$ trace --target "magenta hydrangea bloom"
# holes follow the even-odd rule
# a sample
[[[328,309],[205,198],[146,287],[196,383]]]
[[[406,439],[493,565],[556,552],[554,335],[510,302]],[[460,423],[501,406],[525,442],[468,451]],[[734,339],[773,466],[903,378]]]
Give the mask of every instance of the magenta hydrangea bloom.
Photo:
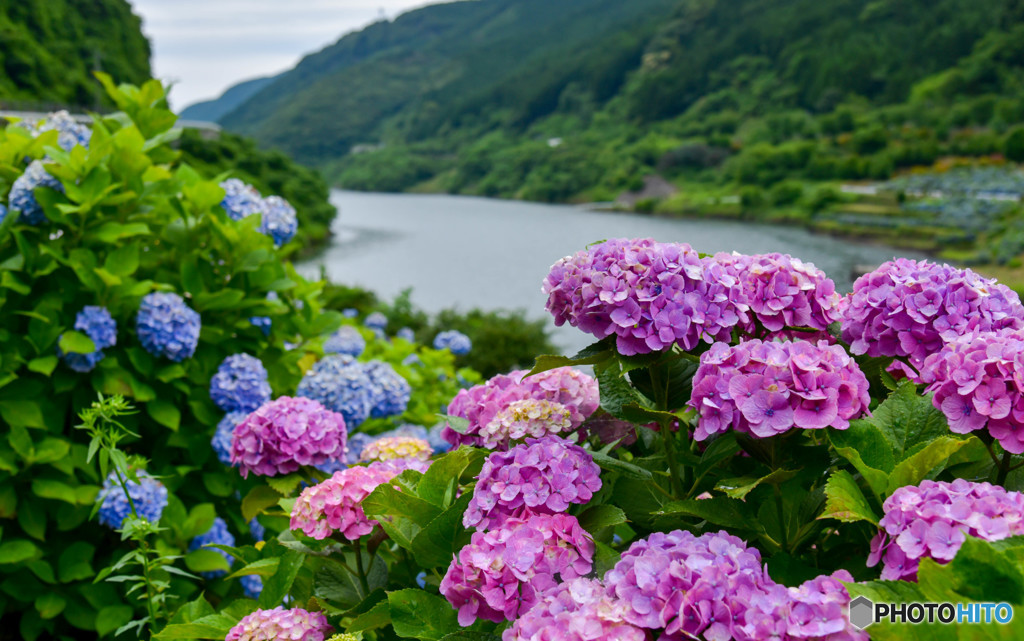
[[[556,435],[573,429],[571,410],[562,404],[540,399],[530,399],[515,400],[497,413],[494,419],[480,431],[483,447],[496,450],[506,450],[512,441],[520,441],[527,437],[539,438],[548,435]]]
[[[991,542],[1024,533],[1024,494],[986,483],[976,483],[958,479],[950,483],[925,480],[918,486],[908,486],[897,489],[883,504],[885,514],[880,522],[881,529],[872,542],[868,567],[883,563],[881,578],[891,580],[916,580],[920,558],[930,558],[943,564],[953,559],[968,534]]]
[[[251,472],[265,477],[291,473],[303,466],[318,466],[330,460],[344,460],[347,434],[343,415],[327,409],[314,400],[299,397],[293,398],[284,396],[266,403],[245,417],[234,429],[231,447],[231,464],[238,466],[244,478]]]
[[[513,403],[527,399],[544,400],[562,405],[568,410],[572,425],[570,429],[577,429],[600,405],[597,380],[592,377],[569,367],[560,367],[524,378],[526,370],[515,370],[506,375],[497,375],[484,383],[458,392],[447,408],[448,415],[463,417],[469,421],[468,429],[462,434],[446,426],[441,435],[455,447],[465,444],[480,447],[485,443],[481,431]]]
[[[925,361],[920,371],[921,380],[928,384],[927,391],[933,391],[933,405],[946,415],[951,431],[962,434],[985,429],[1009,452],[1017,454],[1024,453],[1024,378],[1020,375],[1024,370],[1024,330],[1004,330],[999,332],[971,333],[946,344],[938,353],[930,355]]]
[[[286,609],[282,606],[268,610],[258,609],[243,618],[228,632],[225,641],[278,641],[284,639],[295,641],[323,641],[333,630],[323,612],[310,612],[300,608]]]
[[[452,561],[440,585],[440,592],[458,611],[459,625],[468,626],[478,618],[499,622],[514,619],[537,603],[544,593],[561,582],[585,575],[591,571],[594,548],[593,541],[574,517],[564,514],[548,515],[534,515],[525,520],[510,519],[497,529],[473,534],[471,540]]]
[[[571,504],[586,504],[601,487],[600,469],[588,451],[566,440],[553,436],[530,440],[505,452],[500,451],[492,453],[483,464],[472,498],[463,517],[464,526],[485,529],[500,526],[504,521],[514,518],[522,519],[532,514],[565,512]]]
[[[531,608],[502,633],[502,641],[648,641],[647,631],[630,624],[625,619],[626,604],[606,596],[604,586],[597,580],[578,578],[566,582],[549,591]]]
[[[763,342],[755,339],[734,346],[718,343],[700,357],[701,363],[693,379],[693,389],[689,405],[700,414],[694,438],[702,441],[715,434],[732,429],[764,438],[794,429],[849,428],[849,421],[867,412],[870,401],[868,381],[853,359],[840,347],[821,340],[816,343],[804,341]]]
[[[787,254],[773,253],[757,255],[748,255],[719,253],[703,260],[709,273],[713,273],[713,265],[718,264],[736,280],[733,302],[742,309],[749,311],[749,323],[744,328],[749,334],[754,332],[753,320],[770,332],[778,332],[787,327],[812,328],[824,331],[831,324],[841,319],[839,308],[842,298],[836,291],[834,282],[821,270]]]
[[[701,341],[727,340],[734,326],[746,320],[744,312],[733,303],[736,279],[719,267],[709,274],[696,251],[686,244],[657,242],[651,239],[611,239],[565,258],[553,265],[542,286],[542,292],[548,296],[546,306],[558,326],[567,323],[600,339],[615,335],[618,352],[625,355],[660,351],[677,344],[690,351]]]
[[[294,504],[291,515],[290,529],[303,531],[306,535],[316,539],[327,538],[337,531],[350,540],[355,540],[371,532],[378,522],[367,518],[360,504],[376,487],[391,480],[399,471],[395,467],[377,464],[366,466],[353,466],[337,472],[330,478],[316,485],[304,489]]]
[[[848,573],[838,572],[831,577],[819,577],[796,588],[787,588],[772,581],[756,549],[748,548],[742,540],[723,531],[696,536],[689,532],[656,533],[632,544],[619,561],[604,577],[607,595],[625,606],[624,620],[637,627],[663,631],[662,639],[700,638],[727,641],[822,639],[867,640],[867,635],[856,631],[847,622],[844,612],[850,597],[839,581],[853,579]]]
[[[883,264],[876,270],[857,279],[853,291],[842,301],[842,339],[849,344],[852,353],[878,357],[905,357],[915,369],[920,369],[927,357],[941,349],[943,345],[973,331],[991,331],[1024,326],[1024,307],[1016,293],[993,280],[984,278],[972,271],[928,262],[900,258]]]

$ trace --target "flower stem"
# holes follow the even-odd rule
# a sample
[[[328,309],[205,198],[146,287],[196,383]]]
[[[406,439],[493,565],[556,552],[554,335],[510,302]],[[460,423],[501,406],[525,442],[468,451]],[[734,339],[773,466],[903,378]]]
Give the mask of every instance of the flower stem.
[[[1010,452],[1005,452],[999,464],[996,485],[1003,486],[1010,470],[1010,466],[1012,455]]]
[[[362,552],[361,539],[357,539],[353,542],[356,558],[356,564],[358,576],[360,584],[364,591],[364,596],[369,594],[370,591],[368,585],[367,576],[364,567],[362,556]]]

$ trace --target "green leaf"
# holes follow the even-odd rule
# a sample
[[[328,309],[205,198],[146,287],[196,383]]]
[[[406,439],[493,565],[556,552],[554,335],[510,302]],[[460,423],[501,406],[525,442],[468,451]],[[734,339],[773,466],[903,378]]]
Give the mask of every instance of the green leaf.
[[[665,505],[657,514],[659,521],[666,520],[672,523],[676,523],[679,517],[694,517],[722,527],[746,531],[758,531],[762,529],[752,508],[742,501],[726,497],[714,497],[706,499],[693,499],[671,502]]]
[[[45,540],[46,520],[46,515],[44,506],[37,501],[24,501],[18,513],[18,522],[24,532],[33,538],[41,541]]]
[[[364,567],[367,567],[367,581],[370,593],[363,589],[358,577],[340,563],[330,562],[324,564],[314,575],[314,595],[343,610],[351,609],[363,602],[376,590],[380,590],[386,585],[388,573],[386,564],[381,557],[375,555],[372,559],[364,552]]]
[[[775,470],[764,476],[760,477],[745,477],[726,479],[721,480],[716,484],[715,489],[724,492],[727,496],[737,499],[743,499],[753,490],[761,484],[775,485],[794,477],[797,472],[790,470],[779,469]]]
[[[104,268],[110,273],[116,276],[125,277],[129,276],[135,272],[139,264],[139,246],[135,243],[130,243],[122,246],[109,253],[104,263]]]
[[[277,504],[283,496],[272,488],[264,485],[260,485],[253,488],[245,497],[242,502],[241,507],[243,517],[246,522],[250,521],[265,510]]]
[[[66,548],[60,555],[58,566],[58,573],[61,582],[71,582],[91,578],[95,573],[90,565],[96,549],[90,544],[80,541],[76,541]]]
[[[12,539],[0,544],[0,564],[14,564],[34,558],[41,554],[40,549],[33,543],[24,539]]]
[[[467,492],[457,499],[454,504],[431,521],[416,534],[411,543],[411,549],[418,565],[424,568],[446,567],[451,561],[454,554],[468,542],[469,535],[462,523],[465,511],[472,497],[471,493]]]
[[[35,372],[43,374],[45,376],[49,376],[56,367],[59,361],[58,357],[54,355],[49,355],[32,359],[27,365],[29,370]]]
[[[921,481],[934,476],[933,472],[942,471],[949,457],[969,443],[967,439],[953,437],[949,435],[938,437],[898,464],[890,474],[888,490],[890,494],[900,487],[911,485],[918,485]]]
[[[441,509],[406,491],[395,490],[395,482],[380,485],[363,500],[362,506],[366,515],[379,521],[382,527],[396,543],[407,549],[412,549],[412,540],[419,532],[441,513]],[[406,472],[395,480],[399,481],[409,472]]]
[[[1017,559],[988,542],[968,536],[952,561],[943,566],[930,559],[922,559],[918,572],[918,585],[929,600],[960,602],[966,601],[985,602],[1006,602],[1014,604],[1024,603],[1024,574]]]
[[[283,598],[288,594],[305,559],[305,555],[298,551],[289,549],[281,556],[277,572],[264,580],[264,586],[259,598],[259,604],[261,608],[273,608],[280,604]]]
[[[445,422],[450,429],[460,434],[466,434],[470,426],[470,424],[468,420],[462,417],[443,414],[436,414],[440,419]]]
[[[878,518],[861,491],[853,477],[846,470],[838,470],[829,477],[825,487],[825,493],[827,498],[824,512],[818,519],[832,518],[845,522],[867,521],[878,526]]]
[[[168,428],[173,431],[177,431],[180,427],[181,413],[177,406],[171,402],[160,398],[149,401],[145,406],[148,414],[158,423]]]
[[[388,601],[381,601],[375,605],[369,610],[355,618],[346,628],[346,632],[354,633],[381,628],[391,624],[391,620],[390,607]]]
[[[99,610],[96,617],[96,621],[95,625],[98,635],[102,637],[117,629],[132,619],[133,610],[130,606],[122,605],[109,605]]]
[[[184,557],[186,566],[193,572],[198,573],[230,570],[230,566],[228,562],[217,550],[201,548],[190,552]]]
[[[233,308],[244,299],[245,295],[244,291],[237,289],[225,289],[214,292],[205,292],[194,295],[194,306],[197,311],[204,311],[228,309]]]
[[[454,500],[456,488],[459,484],[460,478],[464,476],[467,471],[478,471],[485,457],[484,453],[478,449],[467,447],[461,447],[456,450],[447,453],[432,462],[417,487],[417,494],[423,499],[440,508],[447,508]]]
[[[60,350],[66,353],[88,354],[97,350],[93,340],[83,333],[74,330],[70,330],[63,333],[60,338],[58,344]]]
[[[57,593],[53,592],[47,592],[35,600],[35,607],[42,619],[46,620],[54,618],[62,612],[67,605],[67,601]]]
[[[306,478],[300,473],[296,473],[280,477],[268,477],[266,480],[269,485],[282,496],[290,496],[299,485]]]
[[[35,495],[41,498],[60,500],[74,505],[78,503],[75,491],[72,487],[66,484],[55,480],[45,479],[35,479],[32,483],[32,490]]]
[[[182,526],[183,536],[190,539],[197,536],[204,534],[213,526],[216,516],[215,507],[210,503],[203,503],[194,506],[189,513]]]
[[[612,505],[604,504],[592,506],[579,516],[579,524],[586,530],[592,534],[604,528],[626,523],[627,519],[625,513],[622,509]]]
[[[169,625],[157,634],[153,638],[174,639],[212,639],[223,640],[229,631],[238,621],[222,614],[210,614],[202,617],[190,623]]]
[[[592,451],[591,454],[595,462],[604,470],[619,473],[626,477],[644,481],[653,480],[653,475],[650,471],[636,465],[607,455],[599,452]]]
[[[615,354],[610,348],[604,348],[599,351],[589,352],[586,353],[582,352],[573,357],[569,357],[557,355],[540,355],[535,358],[535,365],[523,378],[553,369],[566,366],[589,365],[600,363],[609,359]],[[596,345],[602,345],[601,342]]]
[[[459,630],[456,612],[446,600],[422,590],[412,589],[404,589],[388,593],[388,601],[393,628],[398,636],[415,638],[424,641],[437,641],[449,634]]]
[[[91,233],[94,237],[101,242],[108,243],[116,243],[126,238],[141,235],[148,235],[151,233],[149,228],[146,224],[140,223],[135,223],[123,224],[110,221],[105,223]]]
[[[874,410],[871,417],[864,419],[879,428],[892,450],[895,462],[904,460],[927,445],[935,438],[949,434],[948,422],[943,414],[932,405],[931,396],[918,396],[916,386],[908,381],[904,381],[889,397]]]
[[[231,574],[226,578],[231,579],[249,575],[270,576],[276,573],[280,563],[280,557],[271,557],[258,560],[248,564]]]

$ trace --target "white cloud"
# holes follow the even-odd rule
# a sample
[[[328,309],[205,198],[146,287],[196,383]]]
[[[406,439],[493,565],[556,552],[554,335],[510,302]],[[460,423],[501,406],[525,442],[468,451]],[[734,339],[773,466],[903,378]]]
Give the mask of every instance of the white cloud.
[[[241,80],[278,73],[292,67],[304,55],[318,50],[334,42],[345,33],[361,28],[382,17],[393,18],[400,13],[424,4],[424,0],[131,0],[134,10],[143,20],[143,29],[153,45],[153,66],[156,77],[176,83],[171,94],[172,105],[179,109],[200,100],[216,97],[225,89]]]

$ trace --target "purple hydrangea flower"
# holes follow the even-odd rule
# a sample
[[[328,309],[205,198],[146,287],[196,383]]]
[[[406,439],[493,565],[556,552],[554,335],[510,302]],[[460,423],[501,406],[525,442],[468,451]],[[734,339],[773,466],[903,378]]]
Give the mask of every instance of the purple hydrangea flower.
[[[463,547],[451,563],[440,585],[440,592],[458,611],[459,624],[466,627],[479,618],[497,622],[513,620],[536,604],[545,593],[560,582],[585,575],[591,571],[594,548],[593,541],[574,517],[566,514],[541,514],[524,520],[510,519],[494,530],[473,533],[469,544]]]
[[[411,395],[411,387],[407,381],[395,371],[391,365],[385,362],[374,360],[362,365],[369,380],[373,394],[371,416],[377,418],[402,414],[407,408]]]
[[[305,398],[279,397],[249,414],[234,430],[231,454],[231,464],[239,466],[243,478],[250,473],[266,476],[289,474],[306,465],[315,466],[332,459],[344,459],[347,431],[343,416],[324,407],[315,401]]]
[[[539,438],[548,435],[555,435],[572,430],[571,411],[563,405],[545,400],[530,398],[512,402],[496,414],[495,418],[479,432],[485,448],[495,450],[507,450],[512,442],[522,440],[527,437]]]
[[[269,610],[258,609],[243,618],[228,632],[225,641],[275,641],[279,639],[287,639],[291,641],[323,641],[333,630],[323,612],[310,612],[300,608],[286,609],[282,606]]]
[[[314,365],[313,369],[304,376],[297,389],[297,395],[318,401],[326,407],[343,415],[348,426],[355,428],[369,417],[379,397],[374,390],[374,386],[363,364],[346,355],[336,354],[326,357]]]
[[[77,314],[74,329],[87,335],[92,341],[96,349],[88,354],[72,353],[63,353],[58,344],[57,353],[72,370],[83,373],[91,371],[105,356],[102,350],[116,345],[117,331],[117,325],[107,309],[101,306],[86,306]]]
[[[214,435],[211,441],[211,446],[216,454],[219,461],[226,465],[231,465],[231,450],[234,431],[238,424],[248,416],[248,412],[231,412],[226,415],[219,421]]]
[[[545,593],[541,599],[502,633],[502,641],[622,641],[649,641],[646,631],[625,621],[626,604],[606,596],[604,586],[597,580],[577,578],[561,584]]]
[[[89,126],[78,122],[65,110],[61,110],[49,114],[28,128],[34,137],[38,137],[42,133],[49,131],[58,131],[58,146],[65,151],[70,152],[74,147],[79,145],[88,149],[92,131]]]
[[[225,521],[220,517],[216,517],[213,523],[208,531],[193,538],[189,545],[189,550],[193,551],[209,545],[216,545],[235,546],[235,539],[228,529]],[[206,579],[213,579],[227,574],[226,570],[216,570],[212,571],[199,573]],[[212,549],[225,558],[230,567],[233,558],[229,553],[217,548]]]
[[[366,342],[358,330],[351,326],[342,326],[325,341],[323,349],[325,353],[333,353],[346,354],[353,357],[357,357],[362,354],[366,347]]]
[[[298,228],[298,222],[296,210],[288,201],[279,196],[269,196],[263,200],[263,208],[260,228],[260,232],[271,237],[277,247],[284,245],[294,237]]]
[[[433,342],[433,347],[438,350],[449,349],[453,355],[464,355],[469,353],[472,348],[472,343],[468,336],[456,330],[449,330],[438,333]]]
[[[365,317],[364,324],[367,328],[383,331],[387,329],[388,319],[382,312],[374,312]]]
[[[1024,533],[1024,494],[1008,491],[1001,487],[958,479],[950,483],[925,480],[918,486],[908,486],[897,489],[883,504],[885,514],[880,522],[881,529],[872,542],[868,566],[883,562],[882,578],[888,580],[916,580],[920,559],[929,558],[943,564],[953,559],[968,534],[992,542]]]
[[[850,345],[851,353],[879,357],[905,357],[918,371],[928,356],[939,351],[945,344],[974,331],[986,332],[1007,328],[1018,329],[1024,326],[1024,308],[1015,292],[993,280],[984,278],[969,269],[959,269],[943,264],[900,258],[883,264],[876,270],[857,279],[853,292],[843,299],[840,309],[842,313],[842,339]]]
[[[257,190],[239,179],[231,178],[224,181],[220,185],[226,193],[221,205],[231,219],[237,221],[254,214],[263,214],[266,210],[266,203]]]
[[[482,529],[494,528],[510,518],[526,518],[532,514],[553,514],[567,511],[570,505],[587,503],[601,487],[600,470],[590,453],[577,445],[555,436],[548,436],[538,439],[531,439],[505,452],[495,452],[488,456],[480,472],[474,493],[463,518],[464,526]]]
[[[116,473],[112,471],[105,480],[96,500],[102,504],[98,512],[99,522],[113,529],[120,528],[124,519],[131,514],[133,505],[138,516],[152,523],[158,523],[168,500],[167,489],[158,481],[142,470],[137,473],[138,482],[127,480],[128,497],[117,479]]]
[[[1003,330],[998,332],[973,332],[948,343],[938,352],[927,357],[920,371],[921,380],[928,384],[928,391],[934,391],[933,405],[946,415],[951,431],[962,434],[984,429],[1007,451],[1018,454],[1024,453],[1024,378],[1020,375],[1024,368],[1024,330]]]
[[[413,330],[408,327],[403,327],[396,332],[396,337],[405,340],[409,342],[415,342],[415,334]],[[2,215],[0,215],[0,222],[2,222]]]
[[[698,441],[731,429],[765,438],[794,429],[849,428],[849,421],[867,412],[870,401],[868,381],[851,357],[840,347],[821,340],[817,344],[806,341],[764,342],[754,339],[734,346],[718,343],[700,357],[701,363],[693,379],[693,389],[689,405],[699,413],[698,427],[694,435]]]
[[[227,412],[251,412],[270,400],[272,391],[268,382],[268,373],[259,359],[247,354],[235,354],[225,358],[220,365],[216,374],[212,377],[210,385],[210,395],[215,404],[221,409]]]
[[[136,319],[137,334],[144,349],[155,356],[161,356],[175,362],[180,362],[193,356],[198,343],[201,326],[200,314],[189,308],[179,294],[163,292],[155,292],[143,297]]]
[[[12,185],[8,197],[8,205],[11,211],[16,211],[20,213],[20,221],[27,224],[36,226],[48,221],[42,206],[36,198],[35,193],[36,188],[48,188],[64,194],[64,186],[59,180],[49,174],[41,161],[36,160],[30,163],[23,174],[16,179]]]

